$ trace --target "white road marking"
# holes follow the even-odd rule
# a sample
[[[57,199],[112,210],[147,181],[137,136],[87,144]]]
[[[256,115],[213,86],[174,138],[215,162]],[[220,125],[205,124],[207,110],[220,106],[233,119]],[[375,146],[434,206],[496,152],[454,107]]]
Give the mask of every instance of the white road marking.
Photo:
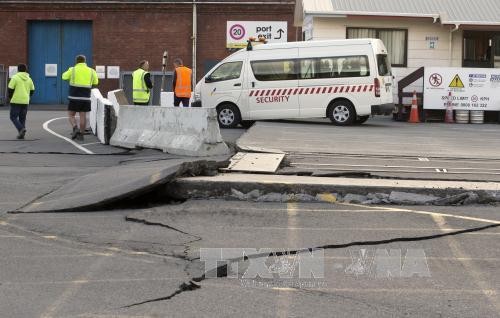
[[[43,124],[43,128],[48,132],[54,135],[55,136],[60,138],[66,141],[74,146],[78,149],[86,153],[87,154],[94,154],[93,152],[82,146],[72,140],[57,133],[50,129],[48,126],[51,122],[62,119],[66,119],[69,117],[58,117],[60,118],[55,118],[47,121]]]
[[[419,161],[429,162],[430,160],[427,158],[418,158]]]
[[[95,142],[91,143],[81,144],[81,146],[87,146],[97,144],[101,144],[101,142]]]
[[[435,212],[424,211],[409,209],[399,209],[387,207],[374,206],[369,208],[380,211],[391,212],[405,212],[410,213],[428,215],[433,216],[438,216],[452,218],[478,222],[494,224],[500,224],[500,220],[486,219],[466,216]],[[360,204],[348,203],[338,203],[339,205],[357,207],[367,207]]]

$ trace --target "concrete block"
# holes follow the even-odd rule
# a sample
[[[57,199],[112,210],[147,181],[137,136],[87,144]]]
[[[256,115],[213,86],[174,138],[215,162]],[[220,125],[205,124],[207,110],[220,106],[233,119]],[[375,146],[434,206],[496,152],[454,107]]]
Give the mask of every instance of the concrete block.
[[[160,106],[163,107],[174,107],[174,92],[161,92],[160,97]],[[191,96],[189,104],[190,104],[190,106],[193,101],[193,94],[191,94]]]
[[[96,136],[102,144],[108,144],[110,136],[107,132],[106,126],[109,125],[109,118],[106,117],[110,115],[106,111],[106,107],[112,107],[112,103],[107,99],[103,98],[101,92],[97,89],[91,89],[91,110],[89,116],[90,127],[92,131]]]
[[[160,103],[161,107],[174,107],[174,93],[172,92],[161,92],[160,99]]]
[[[217,121],[215,108],[186,108],[150,106],[146,107],[136,106],[121,106],[116,130],[111,140],[112,145],[133,149],[137,147],[159,149],[168,153],[186,156],[203,156],[224,155],[229,153],[229,149],[222,139]]]
[[[347,194],[343,199],[344,202],[351,203],[362,203],[368,200],[367,196],[363,195],[353,194]]]
[[[477,202],[478,196],[475,194],[471,192],[467,192],[465,193],[464,193],[448,196],[437,200],[432,203],[435,205],[439,205],[443,206],[454,205],[463,204],[469,198],[468,202],[471,203],[475,198],[475,202]]]
[[[107,99],[112,103],[116,115],[119,116],[120,105],[121,106],[125,105],[129,105],[131,104],[128,100],[123,90],[119,89],[120,90],[116,90],[108,92]]]
[[[287,202],[287,195],[279,193],[268,193],[256,199],[257,202]]]
[[[390,194],[389,199],[391,203],[403,205],[422,205],[429,204],[441,198],[435,196],[418,194],[402,192],[392,191]]]

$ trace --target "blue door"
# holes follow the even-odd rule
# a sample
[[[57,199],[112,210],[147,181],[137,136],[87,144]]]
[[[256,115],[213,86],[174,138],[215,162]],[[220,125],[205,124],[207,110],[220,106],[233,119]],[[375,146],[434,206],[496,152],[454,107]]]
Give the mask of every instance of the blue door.
[[[32,104],[63,104],[67,102],[68,88],[67,82],[61,80],[61,74],[74,64],[76,55],[81,54],[87,56],[87,65],[92,66],[92,23],[89,21],[32,21],[29,25],[29,71],[35,83],[36,88],[35,93],[32,99]],[[46,76],[46,64],[53,64],[57,65],[57,76]]]

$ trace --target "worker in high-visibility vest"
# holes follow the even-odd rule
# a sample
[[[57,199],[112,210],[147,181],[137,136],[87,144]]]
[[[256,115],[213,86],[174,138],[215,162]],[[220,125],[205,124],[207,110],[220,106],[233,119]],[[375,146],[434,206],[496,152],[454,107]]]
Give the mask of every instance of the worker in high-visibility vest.
[[[149,63],[146,59],[139,62],[139,68],[133,72],[132,76],[133,78],[133,101],[135,105],[148,105],[150,100],[150,93],[153,86],[151,79],[150,73],[148,72],[149,68]]]
[[[179,57],[174,60],[174,67],[175,69],[173,82],[174,92],[174,106],[178,107],[182,103],[183,107],[190,107],[189,103],[191,95],[192,89],[192,70],[184,66],[182,61]]]
[[[24,64],[19,64],[17,68],[17,73],[10,79],[8,86],[8,93],[10,100],[10,119],[18,131],[17,139],[24,139],[26,132],[26,128],[25,126],[28,108],[30,102],[30,98],[33,94],[35,89],[34,84],[27,71],[27,66]]]
[[[83,54],[76,57],[76,64],[72,67],[62,74],[62,79],[69,82],[68,109],[69,121],[72,126],[72,139],[76,139],[82,142],[86,126],[86,113],[90,112],[91,108],[91,89],[97,86],[98,82],[98,77],[95,70],[87,66],[86,62],[86,58]],[[76,113],[79,113],[79,130],[76,120]]]

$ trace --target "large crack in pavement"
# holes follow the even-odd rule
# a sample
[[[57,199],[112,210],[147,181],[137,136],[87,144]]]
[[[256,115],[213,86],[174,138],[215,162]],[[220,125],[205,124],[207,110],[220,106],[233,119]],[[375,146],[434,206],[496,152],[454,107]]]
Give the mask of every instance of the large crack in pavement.
[[[261,253],[225,260],[225,264],[218,266],[210,271],[206,271],[200,276],[194,277],[187,282],[183,282],[176,291],[169,295],[162,297],[142,301],[123,306],[120,308],[129,308],[155,302],[170,300],[171,299],[186,291],[193,291],[201,288],[201,282],[209,278],[222,278],[227,277],[230,266],[235,263],[246,261],[251,259],[286,256],[309,252],[310,253],[316,250],[324,250],[343,249],[358,246],[371,246],[384,245],[392,243],[405,242],[415,242],[433,240],[448,237],[483,231],[489,229],[500,227],[500,223],[483,226],[437,234],[413,237],[399,237],[382,240],[354,241],[349,243],[331,244],[308,248],[294,250],[280,251],[273,251],[266,253]],[[185,233],[185,232],[159,222],[151,222],[155,225],[162,224],[163,227],[176,230]],[[186,259],[187,261],[192,262],[200,258]],[[147,222],[140,222],[147,225]]]
[[[184,257],[183,259],[187,261],[191,261],[193,260],[188,257],[188,252],[190,248],[189,244],[191,244],[202,240],[203,239],[199,236],[192,234],[162,223],[160,222],[151,222],[146,220],[146,219],[130,216],[126,216],[125,219],[126,221],[131,222],[142,224],[149,226],[156,226],[166,228],[185,235],[189,236],[194,237],[194,239],[186,242],[184,244],[185,249],[184,250]],[[189,274],[187,271],[187,265],[184,270]]]

